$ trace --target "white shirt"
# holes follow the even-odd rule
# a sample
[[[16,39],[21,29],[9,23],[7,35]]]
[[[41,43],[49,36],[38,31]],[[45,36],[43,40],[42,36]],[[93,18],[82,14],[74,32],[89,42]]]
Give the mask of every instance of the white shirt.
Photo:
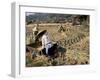
[[[46,48],[46,45],[51,44],[52,44],[49,36],[48,33],[45,33],[42,37],[42,48]]]

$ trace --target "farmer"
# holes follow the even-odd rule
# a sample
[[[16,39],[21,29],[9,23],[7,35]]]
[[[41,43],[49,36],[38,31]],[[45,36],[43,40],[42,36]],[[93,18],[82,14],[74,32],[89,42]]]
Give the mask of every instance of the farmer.
[[[45,47],[46,51],[47,56],[48,54],[48,50],[52,47],[52,43],[49,36],[48,32],[47,32],[45,29],[44,34],[42,37],[42,49],[44,49]]]
[[[48,33],[47,30],[45,30],[41,32],[38,36],[41,36],[42,45],[43,46],[39,49],[42,50],[44,54],[49,55],[48,53],[50,52],[48,52],[51,47],[52,47],[52,42],[51,41]]]
[[[32,29],[33,33],[33,42],[35,42],[37,33],[38,33],[38,29],[37,26]]]

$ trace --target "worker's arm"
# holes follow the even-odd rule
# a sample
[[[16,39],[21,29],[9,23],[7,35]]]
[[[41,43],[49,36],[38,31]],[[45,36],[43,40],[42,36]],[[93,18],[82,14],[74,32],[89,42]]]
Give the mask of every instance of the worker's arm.
[[[46,38],[42,37],[42,46],[38,47],[37,50],[40,51],[45,48],[45,39]]]
[[[42,49],[46,48],[45,47],[45,37],[42,37]]]

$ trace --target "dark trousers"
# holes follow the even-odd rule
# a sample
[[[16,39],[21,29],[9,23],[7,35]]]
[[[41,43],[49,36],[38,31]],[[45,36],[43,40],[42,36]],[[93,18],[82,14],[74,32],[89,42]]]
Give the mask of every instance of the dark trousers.
[[[49,56],[53,56],[57,51],[57,44],[55,44],[50,48],[48,50],[48,57]],[[47,55],[46,53],[46,49],[44,48],[42,51],[43,54],[46,55]]]

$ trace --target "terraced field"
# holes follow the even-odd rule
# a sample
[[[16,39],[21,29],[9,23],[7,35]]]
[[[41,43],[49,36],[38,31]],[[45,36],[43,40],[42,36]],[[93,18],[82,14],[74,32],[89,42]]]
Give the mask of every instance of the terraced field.
[[[90,57],[89,54],[89,26],[85,25],[79,25],[73,26],[70,24],[66,24],[66,23],[61,25],[61,24],[54,23],[50,24],[49,23],[45,24],[39,24],[38,29],[41,30],[45,30],[45,28],[48,32],[50,36],[52,41],[55,42],[57,42],[58,46],[58,52],[59,56],[53,59],[45,56],[43,55],[36,55],[34,59],[32,59],[32,54],[31,52],[27,52],[26,55],[26,65],[27,67],[42,66],[53,66],[68,65],[76,65],[89,64]],[[26,30],[29,34],[30,32],[30,39],[28,43],[31,43],[32,41],[31,34],[32,36],[31,32],[32,34],[32,28],[36,26],[36,24],[31,24],[26,26]],[[26,39],[27,41],[27,36]]]

